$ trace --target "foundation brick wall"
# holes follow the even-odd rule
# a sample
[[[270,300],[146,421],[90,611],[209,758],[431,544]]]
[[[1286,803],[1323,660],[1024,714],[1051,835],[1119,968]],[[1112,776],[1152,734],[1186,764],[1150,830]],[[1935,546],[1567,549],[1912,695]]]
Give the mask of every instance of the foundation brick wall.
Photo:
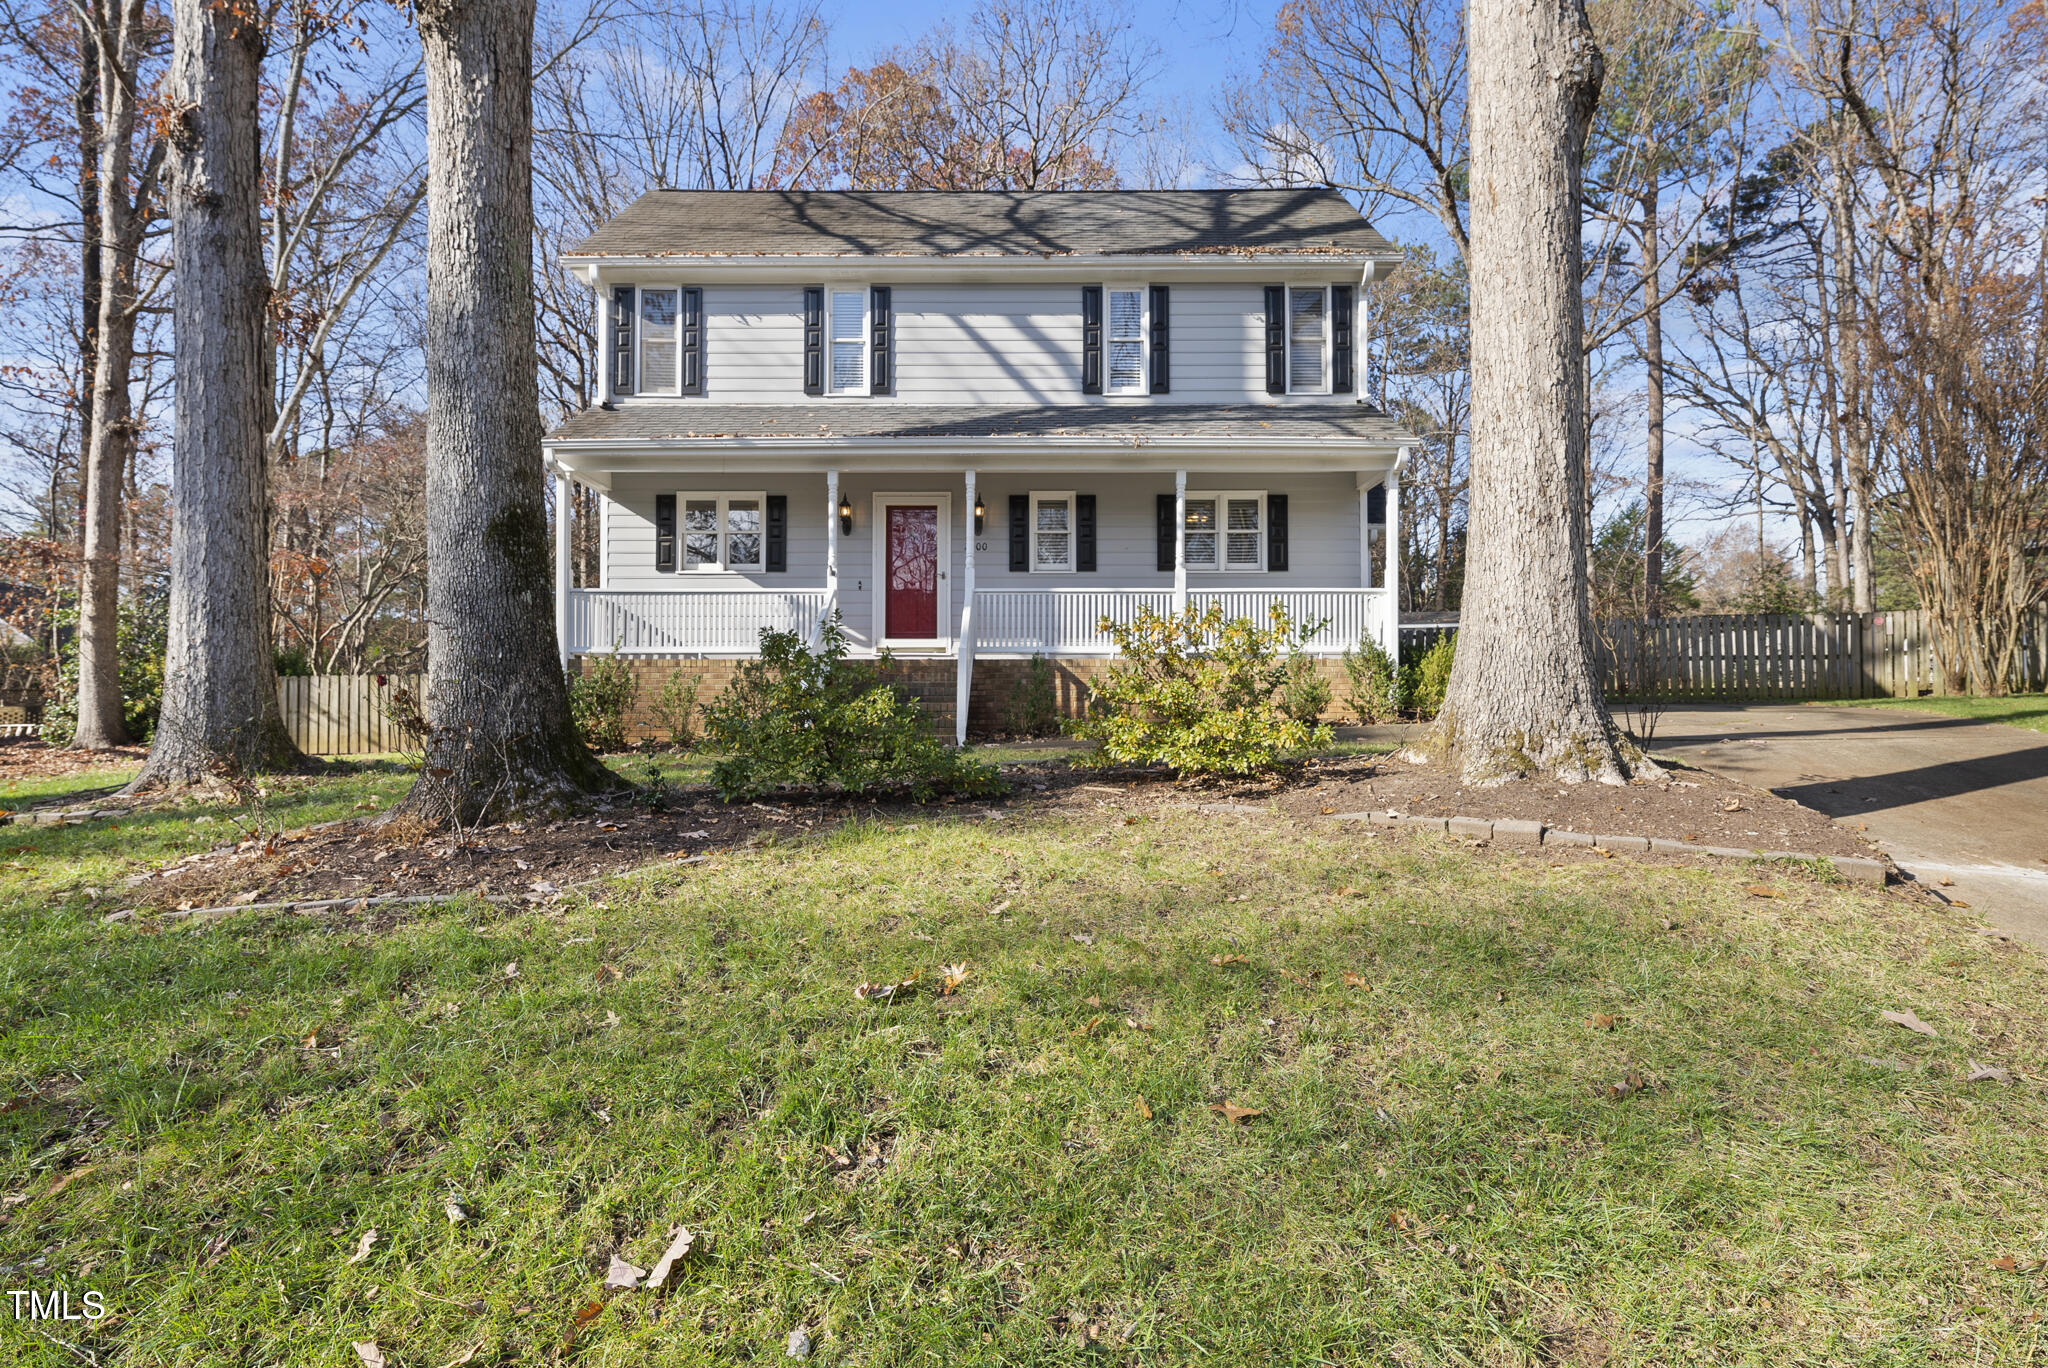
[[[654,706],[668,680],[678,674],[697,679],[699,684],[696,700],[700,708],[718,696],[731,682],[743,660],[736,658],[709,659],[699,658],[629,657],[625,662],[639,689],[627,716],[627,738],[633,742],[669,739],[655,729]],[[954,737],[957,685],[953,659],[901,659],[893,660],[884,676],[900,693],[918,699],[934,732],[949,741]],[[573,657],[570,670],[580,673],[587,657]],[[695,726],[701,735],[701,716]]]
[[[974,663],[970,688],[969,733],[983,735],[1008,732],[1015,694],[1029,672],[1031,661],[1018,658],[978,658]],[[1047,657],[1052,670],[1055,700],[1061,717],[1078,717],[1085,713],[1093,682],[1104,676],[1113,660],[1109,657]],[[1332,700],[1322,720],[1333,723],[1351,720],[1351,712],[1342,699],[1349,682],[1340,656],[1313,656],[1318,674],[1332,686]]]

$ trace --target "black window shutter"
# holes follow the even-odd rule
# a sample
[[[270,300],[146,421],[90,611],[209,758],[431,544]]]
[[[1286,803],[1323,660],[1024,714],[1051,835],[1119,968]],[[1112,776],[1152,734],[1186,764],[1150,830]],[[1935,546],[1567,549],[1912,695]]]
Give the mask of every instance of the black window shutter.
[[[1097,568],[1097,535],[1096,496],[1091,494],[1077,494],[1075,500],[1075,569],[1080,572],[1095,572]]]
[[[1176,527],[1177,497],[1172,494],[1159,494],[1157,498],[1157,539],[1156,568],[1163,572],[1173,572],[1176,567]]]
[[[615,393],[630,394],[634,389],[633,357],[635,290],[633,286],[616,286],[612,293],[612,388]]]
[[[1386,521],[1386,488],[1383,483],[1368,490],[1367,499],[1367,522],[1371,525],[1383,525]]]
[[[1082,336],[1082,393],[1087,394],[1101,394],[1103,390],[1103,299],[1101,286],[1083,286],[1081,294]]]
[[[871,287],[871,394],[886,395],[893,392],[893,329],[892,294],[890,286]]]
[[[1267,286],[1264,291],[1265,299],[1265,329],[1266,391],[1270,394],[1284,394],[1286,390],[1287,364],[1286,310],[1286,290],[1284,286]]]
[[[1151,393],[1165,394],[1170,392],[1170,311],[1169,286],[1155,285],[1150,288],[1151,334]]]
[[[786,572],[788,531],[787,495],[771,495],[766,496],[765,507],[765,570],[769,572]]]
[[[808,395],[822,395],[824,391],[824,290],[820,287],[807,287],[804,291],[803,338],[804,352],[804,392]]]
[[[703,294],[702,288],[683,288],[680,297],[681,369],[681,394],[688,396],[701,396],[704,392],[703,350],[704,338]]]
[[[1267,571],[1285,571],[1289,568],[1288,527],[1289,500],[1286,494],[1268,494],[1267,499],[1268,541]]]
[[[673,494],[657,494],[655,504],[655,567],[658,572],[674,572],[676,565],[677,496]]]
[[[1354,391],[1354,286],[1334,286],[1331,291],[1330,308],[1332,347],[1332,393],[1347,394]]]
[[[1014,572],[1026,572],[1029,568],[1029,496],[1025,494],[1012,494],[1009,499],[1009,522],[1010,526],[1009,569]]]

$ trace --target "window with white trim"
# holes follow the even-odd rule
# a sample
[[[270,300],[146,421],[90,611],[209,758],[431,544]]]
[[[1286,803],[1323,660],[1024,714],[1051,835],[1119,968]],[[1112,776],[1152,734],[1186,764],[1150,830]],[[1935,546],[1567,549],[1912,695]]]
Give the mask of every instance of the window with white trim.
[[[1290,287],[1288,293],[1288,393],[1328,393],[1330,387],[1328,290],[1324,287]]]
[[[1107,354],[1105,389],[1107,393],[1143,393],[1147,391],[1146,356],[1147,314],[1144,289],[1105,287],[1107,298],[1107,327],[1105,339]]]
[[[1187,494],[1184,537],[1186,567],[1192,571],[1263,571],[1265,567],[1265,491],[1224,491]]]
[[[1066,573],[1075,571],[1075,495],[1071,492],[1045,492],[1033,491],[1030,496],[1030,568],[1036,573]]]
[[[764,566],[765,536],[764,514],[765,496],[759,493],[731,494],[683,494],[678,495],[681,543],[681,568],[687,571],[762,570]]]
[[[829,287],[827,293],[828,364],[827,387],[830,394],[865,393],[867,389],[867,360],[869,344],[867,321],[869,290],[865,286],[855,289]]]
[[[638,318],[640,365],[638,393],[674,394],[678,391],[680,346],[679,327],[679,290],[643,288],[639,292]]]

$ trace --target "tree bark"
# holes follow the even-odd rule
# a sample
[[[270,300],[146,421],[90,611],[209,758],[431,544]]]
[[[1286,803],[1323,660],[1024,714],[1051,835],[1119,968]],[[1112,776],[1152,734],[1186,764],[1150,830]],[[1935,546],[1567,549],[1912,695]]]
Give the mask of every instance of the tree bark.
[[[426,467],[428,674],[424,704],[426,766],[397,813],[418,821],[470,823],[561,810],[586,794],[619,784],[580,741],[569,716],[552,615],[532,297],[531,78],[535,0],[420,0],[415,9],[425,57],[429,164],[426,341],[428,403]]]
[[[1659,197],[1654,179],[1641,201],[1644,217],[1642,242],[1644,257],[1646,411],[1645,556],[1645,615],[1652,620],[1661,616],[1665,498],[1665,407],[1661,313],[1661,284],[1656,270],[1659,257]]]
[[[294,767],[303,760],[281,721],[273,664],[268,573],[268,505],[265,458],[269,288],[263,262],[258,98],[265,39],[255,18],[212,0],[174,0],[174,51],[168,83],[173,94],[170,211],[175,275],[175,430],[170,604],[164,697],[148,761],[129,791],[194,785],[258,771]]]
[[[1468,782],[1489,782],[1541,773],[1572,781],[1625,782],[1627,766],[1597,680],[1586,580],[1585,504],[1587,428],[1581,285],[1581,166],[1586,135],[1604,68],[1581,0],[1475,0],[1468,9],[1471,152],[1472,429],[1468,566],[1456,660],[1436,732],[1436,745]]]

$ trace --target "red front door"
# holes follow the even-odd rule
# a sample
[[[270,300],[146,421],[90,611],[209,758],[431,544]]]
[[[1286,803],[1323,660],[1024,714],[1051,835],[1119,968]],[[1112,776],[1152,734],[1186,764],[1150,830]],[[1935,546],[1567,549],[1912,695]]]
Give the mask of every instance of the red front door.
[[[938,508],[930,505],[888,505],[887,512],[885,634],[891,640],[920,641],[938,637]]]

